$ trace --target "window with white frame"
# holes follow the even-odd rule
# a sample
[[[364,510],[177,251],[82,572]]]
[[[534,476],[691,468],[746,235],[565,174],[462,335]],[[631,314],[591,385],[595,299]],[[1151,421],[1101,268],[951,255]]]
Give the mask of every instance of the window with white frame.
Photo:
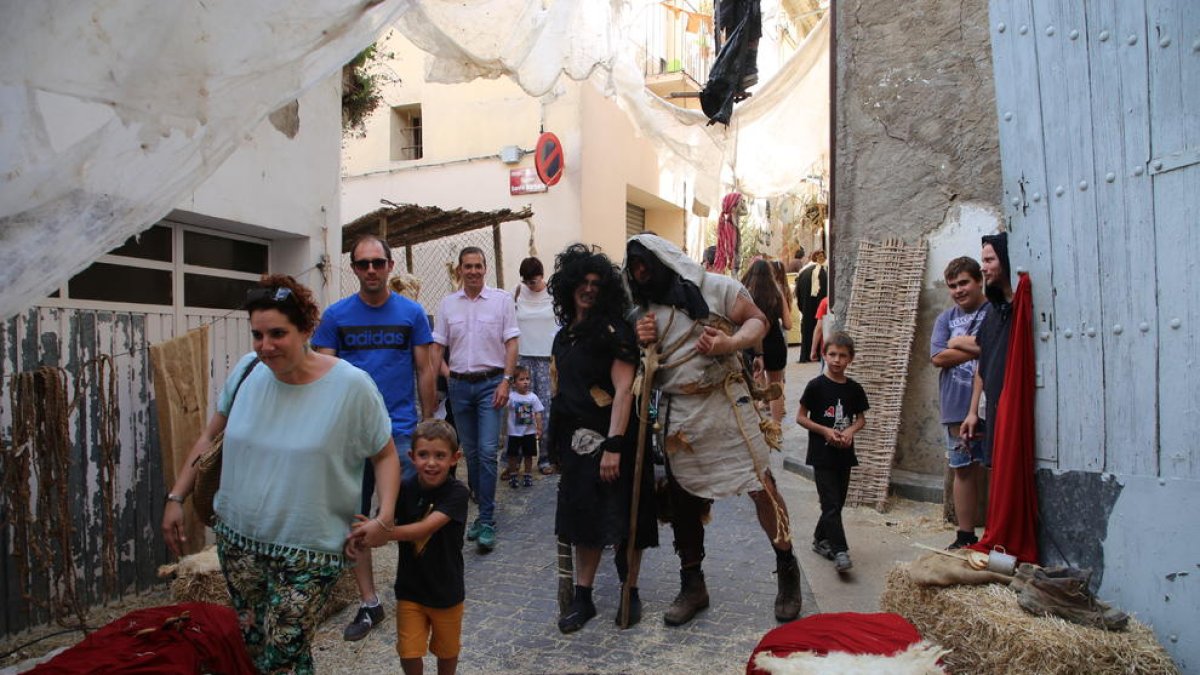
[[[390,160],[395,161],[418,160],[423,157],[423,141],[421,107],[419,103],[401,106],[391,108],[390,151]]]
[[[243,303],[246,293],[269,268],[269,243],[264,240],[204,229],[164,220],[100,258],[52,295],[56,304],[109,303],[221,310],[237,309]]]

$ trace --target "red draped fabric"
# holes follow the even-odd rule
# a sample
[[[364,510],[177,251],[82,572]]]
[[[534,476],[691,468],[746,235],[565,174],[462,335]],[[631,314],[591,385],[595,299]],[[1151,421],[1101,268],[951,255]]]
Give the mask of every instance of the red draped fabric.
[[[176,605],[147,608],[129,613],[94,632],[78,644],[29,672],[38,675],[60,675],[84,673],[112,673],[157,675],[206,673],[251,674],[256,672],[243,643],[235,612],[230,607],[204,603],[186,603]]]
[[[1032,331],[1031,284],[1027,273],[1021,273],[1014,296],[1004,385],[996,414],[991,476],[986,528],[982,540],[970,548],[986,552],[999,546],[1022,562],[1038,563],[1036,528],[1038,506],[1034,476],[1035,450],[1034,427],[1035,365]]]
[[[870,614],[847,612],[817,614],[782,625],[768,632],[754,649],[746,668],[747,675],[765,675],[764,671],[753,666],[755,655],[766,650],[775,656],[785,656],[798,652],[809,652],[820,655],[836,652],[888,656],[904,650],[923,639],[915,627],[900,615],[889,613],[876,613]]]
[[[738,247],[737,210],[742,198],[741,193],[733,192],[724,196],[717,226],[717,248],[714,263],[714,269],[722,273],[732,269],[738,254]]]

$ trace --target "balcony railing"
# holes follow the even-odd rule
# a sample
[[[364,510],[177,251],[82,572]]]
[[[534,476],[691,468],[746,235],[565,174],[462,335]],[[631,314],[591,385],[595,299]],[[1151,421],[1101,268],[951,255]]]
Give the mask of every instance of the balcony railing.
[[[684,74],[700,83],[706,82],[715,55],[711,15],[701,14],[688,7],[688,3],[680,0],[670,1],[662,2],[648,13],[645,35],[641,51],[644,77],[654,77],[670,74]]]

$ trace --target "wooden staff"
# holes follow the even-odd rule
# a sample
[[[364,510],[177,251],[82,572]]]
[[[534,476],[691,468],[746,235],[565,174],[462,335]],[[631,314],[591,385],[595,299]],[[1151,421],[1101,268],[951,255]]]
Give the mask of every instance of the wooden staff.
[[[644,346],[642,383],[638,409],[639,432],[634,464],[633,487],[630,513],[629,534],[626,553],[628,570],[632,572],[636,551],[636,542],[640,496],[640,489],[642,480],[650,401],[654,375],[658,369],[659,355],[656,341]],[[627,579],[622,588],[621,607],[619,622],[621,628],[629,628],[631,589]]]
[[[561,615],[566,613],[573,600],[574,594],[573,563],[572,546],[560,537],[557,542],[558,591],[557,596]]]

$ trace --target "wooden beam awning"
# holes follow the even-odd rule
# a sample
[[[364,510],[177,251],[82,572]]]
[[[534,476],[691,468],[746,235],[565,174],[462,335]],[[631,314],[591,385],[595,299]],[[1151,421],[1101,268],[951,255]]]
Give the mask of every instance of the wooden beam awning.
[[[369,233],[384,236],[391,247],[396,248],[414,245],[482,228],[493,227],[505,222],[530,218],[534,215],[530,206],[519,210],[501,209],[490,211],[470,211],[463,209],[444,210],[437,207],[408,204],[397,204],[381,199],[384,206],[358,218],[343,227],[342,253],[348,253],[350,247],[358,236]]]

